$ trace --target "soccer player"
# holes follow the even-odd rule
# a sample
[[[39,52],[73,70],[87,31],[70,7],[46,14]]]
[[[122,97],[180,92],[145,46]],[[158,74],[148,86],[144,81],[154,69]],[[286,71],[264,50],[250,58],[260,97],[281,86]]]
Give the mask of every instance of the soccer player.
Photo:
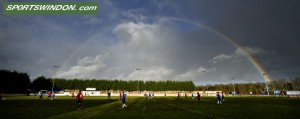
[[[201,96],[199,92],[197,92],[197,95],[198,103],[201,104]]]
[[[55,93],[53,91],[51,94],[51,100],[53,100],[55,96]]]
[[[149,94],[148,99],[152,99],[151,92],[149,92]]]
[[[127,94],[125,93],[125,89],[123,92],[122,101],[122,108],[127,107],[126,103],[125,105],[126,100],[127,96],[126,98]]]
[[[76,97],[75,96],[75,92],[73,90],[72,94],[72,98]]]
[[[108,100],[111,100],[111,92],[109,90],[108,95]]]
[[[39,95],[39,99],[42,100],[43,100],[43,94],[40,90]]]
[[[179,100],[180,96],[180,92],[178,90],[178,95],[177,100]]]
[[[194,100],[194,93],[192,91],[191,94],[192,100]]]
[[[52,93],[51,92],[50,90],[48,93],[48,95],[47,99],[51,98]]]
[[[218,91],[216,95],[218,100],[217,104],[222,104],[221,100],[221,96]]]
[[[119,99],[120,100],[122,100],[122,92],[120,92]]]
[[[222,101],[223,103],[225,99],[224,94],[223,92],[222,94]]]
[[[80,90],[76,97],[76,98],[78,102],[78,110],[82,109],[83,95],[81,92],[81,90]]]

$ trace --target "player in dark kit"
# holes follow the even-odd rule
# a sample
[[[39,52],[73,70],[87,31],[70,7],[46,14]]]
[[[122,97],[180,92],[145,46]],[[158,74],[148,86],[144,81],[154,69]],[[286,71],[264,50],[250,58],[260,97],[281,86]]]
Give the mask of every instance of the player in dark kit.
[[[128,106],[124,103],[126,103],[126,99],[127,93],[126,95],[125,91],[123,91],[122,102],[122,108],[126,107]]]
[[[222,104],[221,100],[221,96],[218,91],[216,95],[217,96],[217,100],[218,100],[217,104]]]
[[[224,94],[223,92],[222,94],[222,101],[223,103],[225,99]]]
[[[201,96],[199,92],[197,92],[197,95],[198,103],[201,104]]]
[[[108,95],[108,100],[111,100],[111,92],[109,90]]]
[[[80,90],[79,92],[76,97],[76,98],[78,102],[78,110],[82,109],[83,95]]]

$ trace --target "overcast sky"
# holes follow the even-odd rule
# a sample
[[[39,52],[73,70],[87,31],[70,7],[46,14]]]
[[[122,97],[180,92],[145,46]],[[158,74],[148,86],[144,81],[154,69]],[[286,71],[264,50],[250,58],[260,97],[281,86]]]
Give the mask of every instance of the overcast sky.
[[[295,78],[300,76],[300,0],[281,0],[99,0],[99,15],[4,15],[0,14],[0,69],[13,70],[20,72],[27,72],[32,80],[39,76],[54,77],[54,66],[59,65],[57,77],[71,79],[75,78],[94,79],[115,79],[138,80],[138,72],[135,68],[141,68],[139,75],[139,80],[192,80],[197,85],[225,83],[236,83],[264,81],[262,75],[240,50],[243,50],[250,54],[266,71],[267,75],[274,80]],[[226,37],[239,46],[235,46],[223,37]]]

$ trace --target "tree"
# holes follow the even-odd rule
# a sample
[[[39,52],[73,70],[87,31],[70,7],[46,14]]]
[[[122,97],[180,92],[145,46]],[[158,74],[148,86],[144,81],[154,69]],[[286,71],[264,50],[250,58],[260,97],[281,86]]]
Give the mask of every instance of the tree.
[[[300,90],[300,77],[298,77],[296,78],[292,80],[291,81],[291,85],[292,83],[293,90]]]
[[[29,88],[30,84],[30,79],[28,74],[26,73],[20,73],[16,71],[0,70],[0,91],[3,91],[5,93],[27,93],[27,89]]]
[[[33,81],[32,85],[32,89],[37,90],[35,91],[42,90],[51,90],[52,89],[52,85],[53,85],[50,80],[51,79],[47,79],[43,76],[41,76],[37,78]]]

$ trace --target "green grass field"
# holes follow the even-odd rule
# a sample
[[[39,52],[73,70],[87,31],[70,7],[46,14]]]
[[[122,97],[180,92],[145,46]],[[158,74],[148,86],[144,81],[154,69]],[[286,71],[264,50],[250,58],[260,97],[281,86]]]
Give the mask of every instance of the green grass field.
[[[151,100],[149,100],[144,97],[128,97],[127,105],[128,107],[124,109],[121,108],[121,103],[116,96],[109,102],[106,97],[85,97],[83,104],[84,108],[83,110],[77,110],[77,104],[76,100],[69,97],[59,97],[53,101],[45,99],[40,101],[36,96],[18,96],[16,97],[5,97],[6,100],[0,102],[0,109],[1,119],[30,118],[117,118],[121,119],[128,118],[173,118],[217,118],[260,118],[285,119],[289,118],[294,119],[300,117],[300,99],[295,99],[275,97],[226,97],[225,102],[221,105],[216,105],[216,98],[212,97],[202,97],[202,104],[198,104],[196,98],[192,101],[191,98],[182,98],[176,101],[176,97],[155,97]]]

